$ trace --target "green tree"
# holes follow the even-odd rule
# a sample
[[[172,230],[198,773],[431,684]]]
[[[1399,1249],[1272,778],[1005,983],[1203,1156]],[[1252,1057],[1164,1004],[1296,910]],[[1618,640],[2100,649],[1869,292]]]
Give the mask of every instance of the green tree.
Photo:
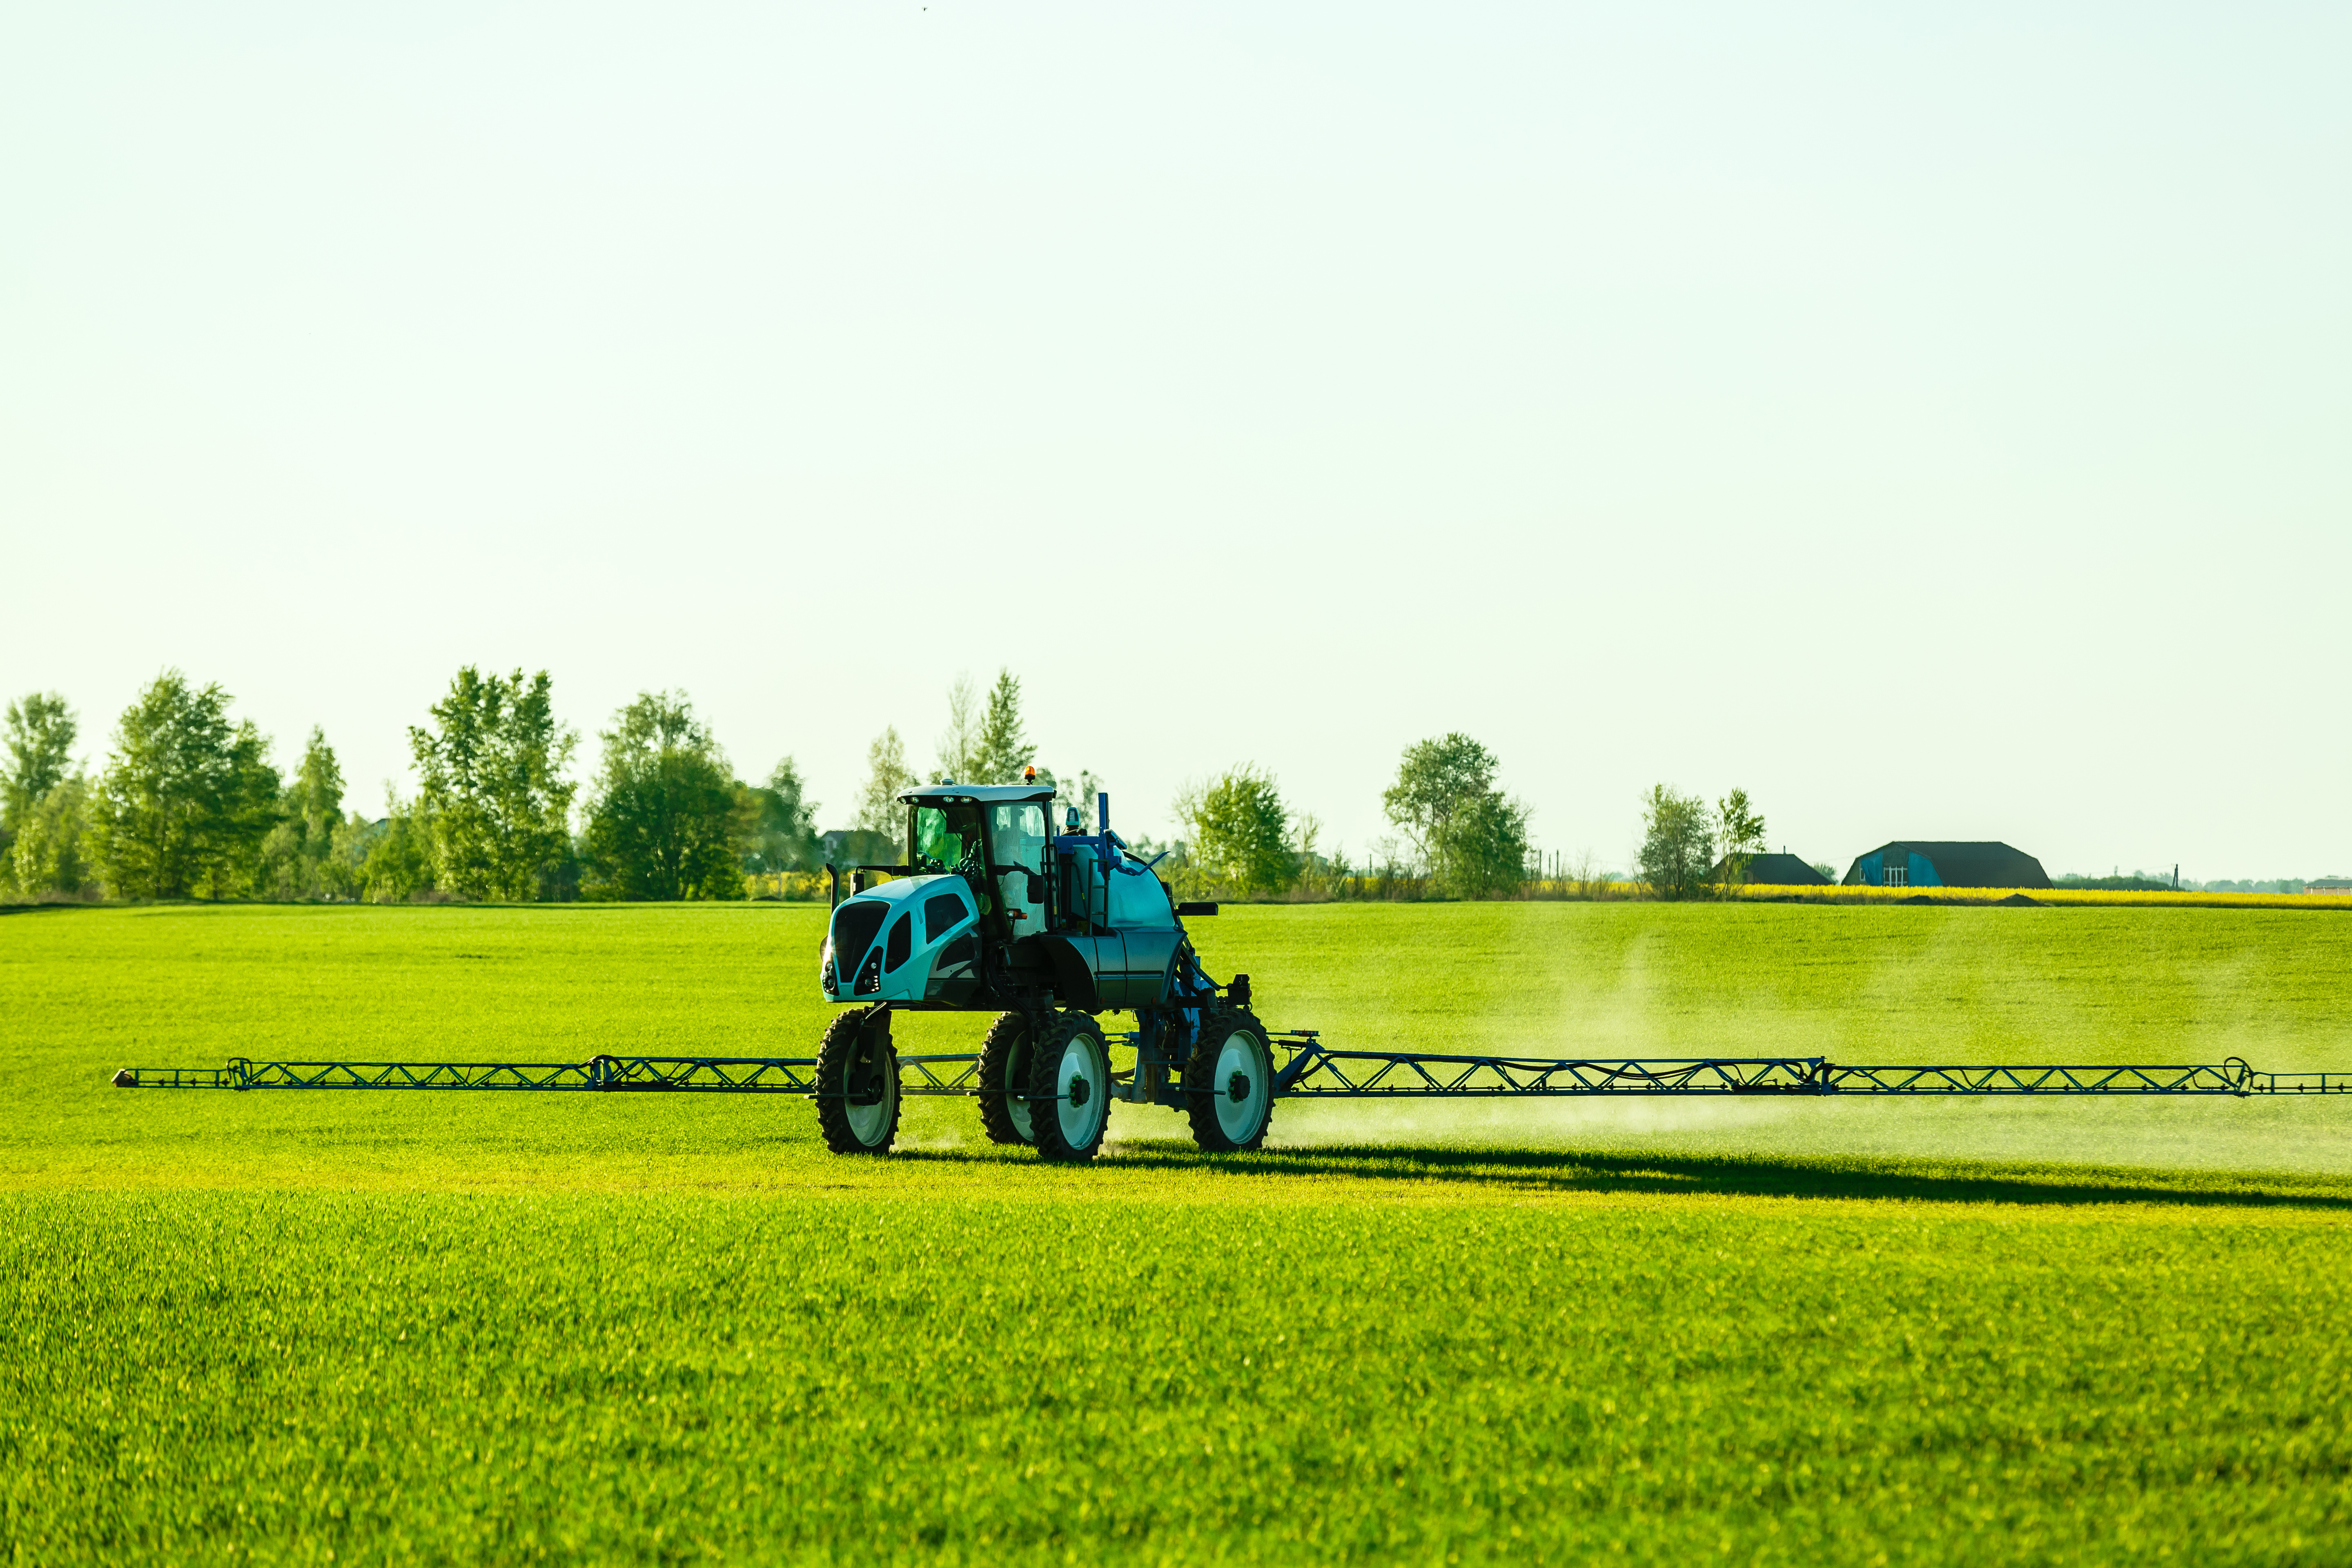
[[[65,700],[58,694],[35,692],[7,705],[5,721],[7,758],[5,773],[0,773],[0,833],[14,834],[43,797],[68,776],[71,749],[79,731],[75,718]]]
[[[262,842],[260,888],[277,898],[312,898],[335,891],[330,868],[335,831],[342,825],[343,782],[336,756],[319,726],[313,726],[302,760],[281,801],[282,818]]]
[[[1402,758],[1396,782],[1381,796],[1385,814],[1412,845],[1418,859],[1442,890],[1458,897],[1483,897],[1514,891],[1524,879],[1528,847],[1527,806],[1494,786],[1500,761],[1473,738],[1454,732],[1409,746]]]
[[[745,889],[735,847],[736,786],[714,736],[696,717],[685,692],[644,693],[616,714],[614,729],[602,732],[604,762],[587,812],[586,845],[603,889],[623,899],[670,900],[697,898],[740,898]]]
[[[1435,861],[1440,827],[1464,801],[1491,788],[1498,762],[1485,747],[1466,735],[1455,732],[1411,745],[1402,755],[1396,782],[1382,794],[1382,807],[1389,820],[1402,831],[1424,867]]]
[[[465,899],[522,901],[540,898],[543,872],[570,855],[569,811],[576,785],[562,776],[576,744],[576,732],[556,721],[551,710],[551,681],[544,669],[527,680],[519,668],[504,679],[467,665],[454,679],[448,695],[431,709],[436,727],[410,729],[412,749],[422,783],[421,803],[432,828],[436,882],[440,888]]]
[[[278,777],[268,761],[267,742],[249,721],[232,725],[227,714],[229,697],[217,684],[194,689],[180,670],[172,668],[149,686],[118,722],[111,753],[90,802],[89,843],[101,877],[120,897],[229,896],[250,887],[260,843],[278,820]]]
[[[1175,802],[1176,814],[1188,831],[1192,866],[1211,883],[1233,889],[1243,894],[1281,892],[1298,878],[1298,857],[1291,846],[1288,811],[1281,799],[1275,777],[1253,763],[1244,763],[1206,783],[1187,786]]]
[[[1021,783],[1023,770],[1034,763],[1037,748],[1026,737],[1021,712],[1021,685],[1007,668],[1001,668],[966,762],[970,775],[955,774],[961,782],[982,784],[1008,784]]]
[[[53,892],[69,895],[80,892],[90,877],[83,854],[88,827],[89,785],[86,775],[76,772],[53,784],[20,818],[9,855],[11,875],[18,891],[32,896]]]
[[[1290,825],[1291,845],[1297,870],[1296,886],[1313,895],[1336,896],[1349,871],[1344,848],[1336,847],[1327,854],[1321,847],[1322,822],[1312,813],[1300,812],[1294,815]]]
[[[737,785],[737,837],[744,870],[762,875],[817,868],[823,861],[823,847],[814,825],[818,804],[805,799],[805,784],[793,758],[788,755],[776,764],[763,786]]]
[[[341,821],[344,783],[335,753],[325,739],[321,727],[314,726],[305,748],[303,759],[291,782],[287,801],[291,816],[304,826],[306,839],[324,844],[335,826]]]
[[[1722,897],[1730,898],[1747,882],[1749,865],[1756,855],[1761,853],[1766,844],[1766,825],[1743,789],[1736,787],[1717,802],[1715,826],[1721,856],[1719,889]]]
[[[1703,888],[1713,859],[1709,814],[1703,797],[1681,795],[1662,783],[1654,786],[1643,802],[1643,839],[1638,858],[1640,879],[1661,899],[1678,900],[1690,897]]]
[[[1491,789],[1468,799],[1438,826],[1434,838],[1436,853],[1431,868],[1441,889],[1464,898],[1498,897],[1515,893],[1526,879],[1529,847],[1527,806]]]
[[[436,835],[430,814],[422,799],[404,801],[388,788],[385,820],[345,834],[339,847],[342,855],[362,854],[355,878],[362,896],[373,902],[400,903],[436,889]]]
[[[950,723],[938,741],[938,766],[929,778],[934,784],[947,778],[964,783],[979,782],[972,776],[976,764],[981,725],[979,691],[968,674],[960,674],[949,690]]]
[[[250,895],[259,882],[261,847],[283,817],[282,781],[269,756],[269,742],[249,720],[238,723],[231,742],[230,760],[235,782],[228,815],[220,835],[220,853],[208,862],[202,886],[207,897],[217,899]]]
[[[369,819],[353,810],[330,830],[328,852],[318,866],[320,892],[328,897],[354,900],[367,894],[364,866],[375,844],[386,832],[386,823]]]
[[[869,745],[867,780],[858,795],[853,829],[885,835],[894,842],[903,843],[907,822],[906,809],[897,796],[921,782],[906,763],[904,747],[895,727],[889,727]]]

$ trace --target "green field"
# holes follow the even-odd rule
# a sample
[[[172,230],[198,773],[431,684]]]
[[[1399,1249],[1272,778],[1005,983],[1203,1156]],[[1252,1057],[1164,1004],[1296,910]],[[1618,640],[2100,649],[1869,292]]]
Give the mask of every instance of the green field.
[[[1122,1109],[1095,1167],[1051,1170],[982,1142],[968,1101],[913,1101],[899,1156],[856,1162],[824,1153],[806,1102],[780,1098],[117,1092],[111,1069],[262,1056],[570,1059],[604,1051],[805,1053],[824,1018],[813,984],[820,910],[767,907],[64,910],[0,917],[0,1536],[13,1560],[500,1561],[1569,1561],[2340,1563],[2352,1557],[2352,1379],[2342,1335],[2352,1280],[2352,1101],[1282,1103],[1266,1154],[1202,1159],[1171,1112]],[[1212,969],[1252,973],[1267,1022],[1352,1040],[1602,1054],[1805,1054],[1854,1060],[2249,1060],[2276,1070],[2352,1066],[2352,917],[2289,911],[1538,905],[1241,908],[1199,927]],[[974,1039],[979,1021],[930,1016],[902,1026],[902,1047]]]

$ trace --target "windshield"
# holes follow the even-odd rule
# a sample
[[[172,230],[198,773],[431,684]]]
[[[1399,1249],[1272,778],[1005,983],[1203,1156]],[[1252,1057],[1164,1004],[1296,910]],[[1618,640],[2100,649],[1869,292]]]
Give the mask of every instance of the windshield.
[[[914,807],[912,863],[918,872],[961,872],[973,876],[986,875],[980,808],[974,805],[927,806]]]

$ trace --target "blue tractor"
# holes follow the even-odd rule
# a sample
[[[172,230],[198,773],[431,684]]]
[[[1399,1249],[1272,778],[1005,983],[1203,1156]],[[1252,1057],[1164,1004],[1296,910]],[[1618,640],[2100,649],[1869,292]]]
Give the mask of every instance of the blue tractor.
[[[1098,796],[1096,833],[1086,834],[1074,806],[1055,832],[1055,791],[1034,778],[1022,785],[976,786],[943,782],[900,795],[908,812],[904,863],[856,867],[850,897],[841,898],[837,874],[820,977],[827,999],[844,1006],[824,1034],[816,1063],[818,1121],[830,1149],[842,1153],[887,1152],[895,1141],[901,1110],[900,1066],[889,1026],[894,1011],[992,1012],[973,1079],[984,1130],[993,1142],[1031,1143],[1045,1160],[1082,1163],[1099,1152],[1114,1100],[1184,1110],[1198,1145],[1212,1152],[1257,1149],[1266,1134],[1276,1087],[1270,1037],[1251,1011],[1247,975],[1221,987],[1205,972],[1184,928],[1185,918],[1216,914],[1215,903],[1174,903],[1163,881],[1108,826],[1108,795]],[[1118,1037],[1120,1066],[1099,1017],[1129,1012],[1137,1027]]]

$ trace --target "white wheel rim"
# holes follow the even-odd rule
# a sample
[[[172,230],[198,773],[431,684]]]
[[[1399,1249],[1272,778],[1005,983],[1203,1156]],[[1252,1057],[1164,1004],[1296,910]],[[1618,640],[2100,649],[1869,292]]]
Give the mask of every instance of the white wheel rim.
[[[1085,1148],[1093,1142],[1108,1109],[1108,1064],[1092,1035],[1080,1034],[1067,1042],[1056,1068],[1055,1116],[1064,1141],[1073,1148]]]
[[[1004,1096],[1004,1102],[1011,1122],[1024,1142],[1034,1143],[1034,1132],[1029,1102],[1024,1093],[1009,1089]],[[1005,1084],[1025,1089],[1031,1060],[1028,1038],[1024,1035],[1006,1052]]]
[[[887,1131],[898,1094],[894,1061],[886,1055],[881,1071],[883,1093],[873,1105],[859,1105],[853,1100],[845,1102],[846,1120],[853,1134],[861,1144],[870,1147],[879,1142]],[[854,1056],[845,1074],[844,1089],[848,1090],[857,1076],[857,1060]]]
[[[1213,1099],[1220,1130],[1228,1140],[1237,1144],[1250,1142],[1263,1127],[1270,1098],[1270,1077],[1254,1036],[1238,1029],[1229,1036],[1218,1052],[1213,1081]],[[1238,1099],[1233,1091],[1238,1083],[1244,1089]]]

